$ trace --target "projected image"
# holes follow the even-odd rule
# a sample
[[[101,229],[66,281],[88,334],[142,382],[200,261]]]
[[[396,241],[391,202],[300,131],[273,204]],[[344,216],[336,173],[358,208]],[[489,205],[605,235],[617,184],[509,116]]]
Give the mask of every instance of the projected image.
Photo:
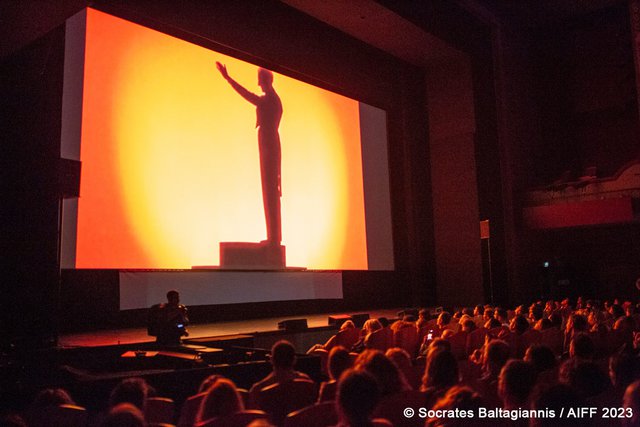
[[[82,168],[75,251],[75,268],[108,268],[181,269],[219,264],[221,242],[262,242],[286,246],[286,265],[313,269],[368,269],[361,141],[361,107],[358,102],[277,73],[271,73],[256,66],[95,10],[87,9],[80,157]],[[270,106],[260,109],[260,101],[269,98]]]

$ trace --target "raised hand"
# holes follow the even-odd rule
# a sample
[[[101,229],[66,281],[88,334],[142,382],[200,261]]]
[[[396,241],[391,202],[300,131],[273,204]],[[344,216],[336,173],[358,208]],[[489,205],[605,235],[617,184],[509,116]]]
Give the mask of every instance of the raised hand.
[[[229,75],[227,70],[226,65],[219,63],[221,62],[216,62],[216,66],[218,70],[225,79],[229,79]]]

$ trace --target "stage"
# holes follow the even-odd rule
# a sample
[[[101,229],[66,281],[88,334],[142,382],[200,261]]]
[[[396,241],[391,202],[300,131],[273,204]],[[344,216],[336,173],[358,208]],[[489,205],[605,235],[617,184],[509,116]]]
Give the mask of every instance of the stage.
[[[190,334],[188,338],[192,339],[210,337],[217,337],[241,334],[251,334],[277,331],[278,323],[286,320],[306,318],[309,329],[324,327],[328,326],[328,317],[332,315],[367,313],[373,318],[385,317],[389,319],[395,319],[402,308],[392,309],[361,310],[347,313],[329,313],[243,320],[196,324],[191,324],[188,329]],[[75,347],[94,347],[118,345],[126,345],[140,343],[153,342],[154,338],[147,335],[147,328],[131,328],[127,329],[113,329],[60,335],[57,345],[62,348]]]

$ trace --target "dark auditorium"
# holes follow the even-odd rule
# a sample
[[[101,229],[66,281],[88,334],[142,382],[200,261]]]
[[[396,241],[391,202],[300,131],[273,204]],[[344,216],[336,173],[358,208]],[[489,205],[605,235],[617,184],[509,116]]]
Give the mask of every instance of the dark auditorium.
[[[1,225],[3,302],[0,312],[0,427],[640,427],[640,0],[23,0],[0,2],[0,132],[3,148]]]

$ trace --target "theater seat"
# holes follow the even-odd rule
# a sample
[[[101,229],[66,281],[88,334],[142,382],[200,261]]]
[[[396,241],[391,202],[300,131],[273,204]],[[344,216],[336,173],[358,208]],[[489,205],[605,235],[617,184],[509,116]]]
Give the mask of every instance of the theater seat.
[[[206,395],[206,391],[192,396],[190,396],[184,403],[182,407],[178,423],[178,427],[189,427],[193,426],[196,420],[199,408],[202,401]]]
[[[61,405],[54,405],[39,409],[32,412],[27,416],[28,425],[31,427],[84,427],[87,422],[87,412],[85,408],[76,405],[66,404]]]
[[[312,381],[304,379],[297,379],[268,386],[259,391],[257,395],[257,401],[259,408],[268,413],[272,421],[277,425],[282,425],[285,418],[289,413],[313,404],[317,398],[317,389],[316,384]]]
[[[338,415],[336,410],[334,401],[327,401],[309,406],[288,414],[284,422],[284,427],[326,427],[336,425],[338,422]]]
[[[155,423],[174,424],[174,415],[175,407],[174,402],[171,398],[157,397],[147,398],[145,405],[145,418],[148,423]]]
[[[246,410],[233,414],[233,415],[218,417],[196,424],[195,427],[245,427],[253,421],[259,419],[267,419],[268,415],[264,412],[259,410]]]

